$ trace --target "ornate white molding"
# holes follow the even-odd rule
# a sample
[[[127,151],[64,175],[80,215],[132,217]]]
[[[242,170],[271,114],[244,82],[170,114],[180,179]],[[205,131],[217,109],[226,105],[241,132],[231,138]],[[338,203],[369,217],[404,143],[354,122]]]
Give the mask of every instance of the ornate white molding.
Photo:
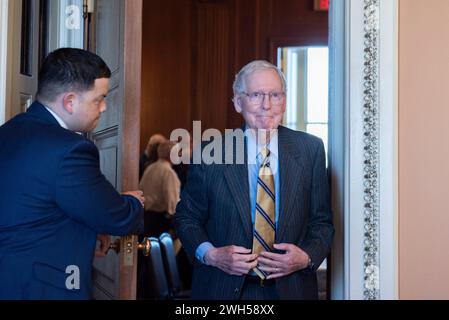
[[[364,233],[364,298],[370,300],[379,299],[379,109],[378,105],[379,97],[379,90],[378,86],[379,80],[379,0],[364,0],[363,14],[364,18],[363,24],[364,30],[364,42],[363,87],[363,155],[364,161],[363,165]]]
[[[334,219],[336,230],[332,259],[331,298],[336,299],[397,299],[397,89],[397,0],[343,0],[331,2],[330,15],[330,147],[330,167],[333,180],[332,184]]]

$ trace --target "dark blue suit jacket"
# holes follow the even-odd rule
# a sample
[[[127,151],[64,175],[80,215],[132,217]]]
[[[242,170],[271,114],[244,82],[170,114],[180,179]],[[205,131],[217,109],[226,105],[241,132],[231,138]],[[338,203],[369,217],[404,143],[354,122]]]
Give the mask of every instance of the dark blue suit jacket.
[[[133,232],[142,221],[143,210],[138,200],[130,196],[121,196],[100,172],[98,150],[94,144],[81,135],[62,128],[51,114],[39,103],[35,102],[26,112],[15,117],[0,127],[0,299],[89,299],[91,292],[91,270],[97,234],[127,235]],[[66,282],[70,276],[75,276],[72,265],[79,269],[79,289],[67,288]],[[68,282],[74,284],[73,277]]]
[[[244,281],[244,277],[227,274],[219,269],[202,264],[195,260],[195,251],[201,243],[208,241],[217,247],[234,245],[252,248],[253,233],[250,205],[247,159],[245,163],[228,165],[214,164],[210,165],[202,164],[190,166],[188,179],[175,215],[176,227],[182,243],[194,263],[194,271],[192,283],[192,299],[239,299]],[[322,141],[318,138],[308,134],[291,130],[284,127],[279,127],[278,143],[280,179],[280,207],[279,222],[276,233],[276,243],[290,243],[295,244],[307,252],[315,266],[319,266],[329,252],[334,232],[330,203],[330,196],[325,163],[325,153]],[[318,299],[316,268],[301,270],[276,280],[277,293],[281,299]]]

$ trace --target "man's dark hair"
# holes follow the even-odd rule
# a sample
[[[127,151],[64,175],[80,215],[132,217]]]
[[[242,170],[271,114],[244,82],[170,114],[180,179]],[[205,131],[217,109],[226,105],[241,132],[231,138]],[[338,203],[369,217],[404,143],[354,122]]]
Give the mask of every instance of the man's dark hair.
[[[72,91],[77,92],[84,92],[93,88],[96,79],[101,78],[110,78],[111,72],[104,60],[97,55],[81,49],[71,48],[61,48],[50,53],[45,59],[40,70],[38,77],[38,86],[37,99],[44,101],[53,101],[59,95],[63,93]]]

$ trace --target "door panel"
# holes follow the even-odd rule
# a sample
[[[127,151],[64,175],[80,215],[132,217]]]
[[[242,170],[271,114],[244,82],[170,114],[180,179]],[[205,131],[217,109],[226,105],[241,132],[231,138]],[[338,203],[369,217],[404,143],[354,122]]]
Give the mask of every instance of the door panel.
[[[13,37],[10,43],[11,47],[10,51],[12,57],[11,102],[10,116],[12,117],[17,114],[26,111],[33,101],[37,90],[38,61],[39,43],[39,16],[40,2],[31,0],[9,1],[10,9],[10,14],[12,15],[11,34],[18,35]]]
[[[93,268],[93,297],[98,300],[113,299],[118,298],[119,288],[119,255],[110,249],[106,257],[96,258],[94,259]],[[112,127],[102,129],[92,134],[92,139],[99,149],[100,159],[100,169],[110,183],[117,189],[117,169],[119,161],[120,161],[118,151],[118,126],[112,126]],[[119,237],[114,237],[113,241],[118,238]]]
[[[99,150],[100,158],[100,168],[102,172],[106,178],[113,186],[117,188],[117,179],[118,153],[118,127],[112,127],[112,128],[105,130],[93,135],[93,141],[97,146]]]
[[[106,101],[107,109],[103,114],[98,125],[91,134],[92,139],[99,149],[101,170],[107,179],[120,191],[136,190],[138,186],[138,161],[140,126],[140,81],[141,39],[136,41],[135,36],[141,34],[141,13],[142,4],[141,0],[97,0],[93,26],[94,42],[88,46],[95,49],[96,53],[102,57],[111,69],[110,87]],[[93,271],[93,299],[136,299],[137,247],[137,237],[131,235],[123,238],[114,237],[113,241],[120,239],[120,253],[110,249],[106,257],[94,258]],[[133,37],[125,40],[125,32],[133,33]],[[137,70],[127,68],[131,62]]]
[[[120,52],[123,51],[122,30],[123,20],[122,16],[123,6],[122,0],[97,0],[96,23],[96,48],[97,54],[101,56],[107,63],[113,73],[119,70],[121,56]]]
[[[93,290],[92,294],[94,299],[101,300],[109,300],[116,299],[119,289],[119,282],[116,280],[119,279],[119,270],[118,255],[114,252],[109,252],[107,257],[101,258],[95,258],[93,266]],[[113,241],[116,239],[114,237]]]
[[[100,166],[101,170],[105,176],[117,190],[121,190],[120,180],[118,176],[118,170],[122,162],[121,151],[119,147],[120,141],[120,121],[123,108],[123,96],[120,91],[121,87],[121,81],[120,81],[122,69],[120,64],[120,60],[122,55],[120,41],[115,40],[112,35],[120,39],[120,32],[122,9],[120,5],[121,0],[97,0],[94,15],[95,27],[94,34],[95,43],[89,47],[96,49],[96,53],[103,58],[108,65],[112,72],[109,91],[106,99],[107,109],[102,115],[98,125],[91,133],[91,138],[94,142],[99,150],[100,156]],[[94,299],[115,299],[119,297],[120,262],[119,255],[121,255],[110,249],[106,257],[95,258],[93,265],[93,295]],[[113,29],[113,32],[106,32]]]

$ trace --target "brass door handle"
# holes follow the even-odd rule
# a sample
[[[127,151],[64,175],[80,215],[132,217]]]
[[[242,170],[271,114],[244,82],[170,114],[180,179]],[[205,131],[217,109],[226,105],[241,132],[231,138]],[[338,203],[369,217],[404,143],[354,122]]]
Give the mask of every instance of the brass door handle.
[[[145,237],[140,244],[139,242],[138,245],[138,250],[141,250],[143,255],[145,256],[149,256],[151,251],[151,242],[149,238],[147,237]]]
[[[151,242],[149,238],[145,237],[142,241],[141,243],[137,243],[137,246],[138,250],[141,250],[144,256],[148,256],[150,254],[151,250]],[[109,245],[109,249],[107,250],[113,250],[118,254],[120,251],[120,240],[119,238]],[[132,247],[132,243],[126,243],[127,247]],[[126,252],[127,251],[132,250],[131,248],[127,248]]]

